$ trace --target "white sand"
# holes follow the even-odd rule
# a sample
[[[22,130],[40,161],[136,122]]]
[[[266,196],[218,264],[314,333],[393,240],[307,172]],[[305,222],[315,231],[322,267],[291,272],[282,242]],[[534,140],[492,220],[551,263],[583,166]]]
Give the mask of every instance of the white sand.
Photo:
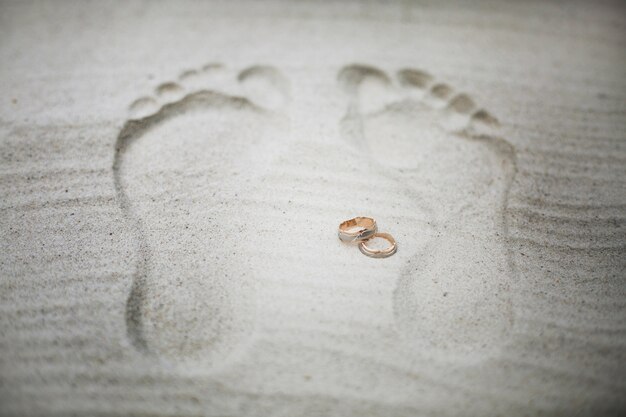
[[[360,416],[617,415],[626,411],[626,29],[626,8],[617,4],[553,3],[400,4],[182,3],[140,3],[1,4],[0,9],[0,237],[0,415]],[[370,215],[399,241],[399,252],[389,259],[371,259],[336,239],[337,224],[356,215]]]

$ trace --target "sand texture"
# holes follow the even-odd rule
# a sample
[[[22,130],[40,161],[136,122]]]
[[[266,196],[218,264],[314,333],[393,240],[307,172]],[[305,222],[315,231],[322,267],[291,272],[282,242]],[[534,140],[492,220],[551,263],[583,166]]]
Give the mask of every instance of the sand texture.
[[[170,2],[7,2],[0,5],[0,413],[4,416],[512,416],[614,416],[626,414],[626,6],[617,2],[429,2]],[[356,215],[371,216],[399,242],[398,254],[386,259],[371,259],[337,239],[337,224]]]

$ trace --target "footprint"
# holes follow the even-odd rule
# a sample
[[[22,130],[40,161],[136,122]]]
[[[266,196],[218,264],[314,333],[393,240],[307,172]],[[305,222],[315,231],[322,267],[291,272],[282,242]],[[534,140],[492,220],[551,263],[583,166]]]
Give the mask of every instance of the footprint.
[[[402,69],[392,76],[377,68],[352,64],[342,69],[338,78],[349,99],[347,112],[341,123],[343,137],[371,159],[382,170],[413,189],[418,199],[413,203],[427,206],[436,230],[434,236],[423,249],[412,255],[398,281],[394,294],[394,315],[397,328],[409,349],[421,354],[463,361],[482,360],[497,353],[507,339],[513,320],[509,290],[512,272],[505,247],[506,226],[505,213],[509,189],[516,171],[516,159],[514,147],[499,136],[499,122],[491,114],[477,105],[473,98],[436,79],[427,72],[414,69]]]
[[[179,361],[190,360],[210,367],[222,362],[249,338],[254,328],[256,282],[253,278],[252,259],[228,256],[238,252],[254,253],[248,234],[254,231],[255,210],[244,198],[255,186],[255,178],[263,174],[280,153],[288,136],[288,119],[279,112],[289,98],[289,83],[275,68],[264,66],[254,66],[237,73],[216,64],[209,64],[199,69],[184,71],[177,80],[157,86],[153,95],[140,98],[131,104],[129,117],[118,136],[113,167],[118,198],[135,231],[139,255],[126,313],[127,333],[133,345],[142,352]]]

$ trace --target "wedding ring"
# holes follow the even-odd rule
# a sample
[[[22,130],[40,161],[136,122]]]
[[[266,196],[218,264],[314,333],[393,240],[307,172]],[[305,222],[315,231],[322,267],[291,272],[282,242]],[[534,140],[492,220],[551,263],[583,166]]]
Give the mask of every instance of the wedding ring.
[[[371,237],[378,231],[376,222],[373,218],[365,217],[355,217],[355,218],[345,221],[340,224],[338,233],[339,239],[345,242],[358,242],[369,239]]]
[[[388,257],[394,254],[397,250],[397,245],[395,240],[390,234],[386,233],[374,233],[371,238],[365,241],[361,241],[359,244],[359,248],[362,253],[370,257],[377,258],[383,258]],[[381,238],[387,240],[390,244],[390,246],[386,248],[381,250],[373,249],[367,246],[367,243],[376,238]]]

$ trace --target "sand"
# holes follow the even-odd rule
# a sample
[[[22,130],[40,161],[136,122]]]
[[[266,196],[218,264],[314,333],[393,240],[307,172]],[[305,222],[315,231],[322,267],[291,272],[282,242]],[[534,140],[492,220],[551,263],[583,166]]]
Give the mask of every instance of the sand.
[[[3,3],[0,7],[0,288],[0,416],[98,415],[219,416],[426,416],[619,415],[626,412],[626,104],[626,9],[617,3],[460,2],[295,4],[286,2],[158,3],[141,1],[109,3]],[[370,259],[337,239],[337,224],[356,215],[371,216],[398,241],[399,251],[389,259]]]

